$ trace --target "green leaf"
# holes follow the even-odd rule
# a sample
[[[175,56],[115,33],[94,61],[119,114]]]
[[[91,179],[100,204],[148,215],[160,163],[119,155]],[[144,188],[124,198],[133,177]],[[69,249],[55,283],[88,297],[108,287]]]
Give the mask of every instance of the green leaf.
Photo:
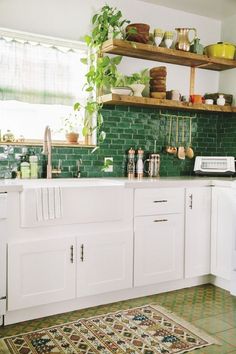
[[[90,87],[86,88],[86,92],[92,92],[93,91],[93,87],[92,86],[88,86]]]
[[[79,111],[81,107],[81,104],[78,102],[74,104],[74,111]]]
[[[121,56],[117,56],[111,59],[111,62],[116,65],[119,65],[122,60],[123,57],[120,55]]]
[[[84,39],[87,45],[89,46],[90,45],[92,40],[91,36],[87,35],[85,35]]]
[[[95,14],[92,19],[92,24],[94,25],[97,20],[98,16],[98,14]]]
[[[106,135],[105,131],[101,131],[99,135],[99,142],[101,143],[105,140],[106,136]]]
[[[88,127],[84,126],[82,130],[82,134],[83,136],[87,136],[89,132],[89,131]]]
[[[81,63],[87,65],[88,63],[88,59],[86,58],[81,58],[80,61]]]
[[[95,151],[99,149],[99,146],[97,146],[90,152],[92,153],[97,152]]]

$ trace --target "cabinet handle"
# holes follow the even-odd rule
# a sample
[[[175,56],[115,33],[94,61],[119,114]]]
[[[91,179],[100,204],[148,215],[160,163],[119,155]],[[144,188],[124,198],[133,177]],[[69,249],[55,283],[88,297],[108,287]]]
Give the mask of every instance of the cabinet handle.
[[[80,257],[82,263],[84,260],[84,245],[82,244],[80,248],[81,252]]]
[[[154,200],[153,203],[166,203],[168,201],[166,200]]]
[[[190,201],[189,208],[192,209],[193,209],[193,194],[190,194],[189,197]]]
[[[70,260],[72,264],[74,261],[74,249],[73,245],[71,245],[70,250]]]
[[[169,220],[167,219],[157,219],[153,220],[153,222],[166,222]]]

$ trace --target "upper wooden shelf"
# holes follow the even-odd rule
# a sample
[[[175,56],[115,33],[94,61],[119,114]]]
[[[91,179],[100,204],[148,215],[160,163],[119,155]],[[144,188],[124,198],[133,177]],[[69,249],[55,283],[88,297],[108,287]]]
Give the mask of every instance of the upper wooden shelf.
[[[214,58],[210,58],[205,55],[201,55],[183,51],[161,47],[157,47],[153,45],[144,44],[135,42],[131,42],[117,39],[112,39],[105,41],[102,47],[102,53],[108,53],[149,60],[174,64],[185,66],[194,67],[204,69],[217,71],[221,71],[229,69],[236,68],[236,60]]]
[[[133,106],[137,106],[173,109],[177,109],[191,111],[202,111],[215,112],[232,113],[236,113],[236,107],[228,106],[209,105],[205,104],[194,104],[187,102],[183,102],[171,100],[163,99],[157,99],[146,97],[139,97],[122,95],[112,94],[107,94],[100,97],[98,101],[106,105],[120,105]]]

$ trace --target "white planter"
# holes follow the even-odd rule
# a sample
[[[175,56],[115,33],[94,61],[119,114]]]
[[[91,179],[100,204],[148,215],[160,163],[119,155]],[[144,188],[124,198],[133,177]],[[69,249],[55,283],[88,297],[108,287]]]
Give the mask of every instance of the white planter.
[[[142,93],[145,87],[145,85],[143,84],[132,84],[128,86],[131,87],[133,91],[133,95],[135,96],[142,97]]]

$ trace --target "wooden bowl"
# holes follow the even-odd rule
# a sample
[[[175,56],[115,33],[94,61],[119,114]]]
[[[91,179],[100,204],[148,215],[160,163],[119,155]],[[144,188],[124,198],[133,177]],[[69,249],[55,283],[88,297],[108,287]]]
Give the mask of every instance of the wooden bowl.
[[[129,24],[126,28],[127,40],[133,41],[135,42],[146,43],[144,44],[148,43],[149,39],[149,34],[150,26],[147,24],[139,23],[135,23],[133,24]],[[137,32],[135,33],[128,33],[132,30],[130,29],[133,29]]]

